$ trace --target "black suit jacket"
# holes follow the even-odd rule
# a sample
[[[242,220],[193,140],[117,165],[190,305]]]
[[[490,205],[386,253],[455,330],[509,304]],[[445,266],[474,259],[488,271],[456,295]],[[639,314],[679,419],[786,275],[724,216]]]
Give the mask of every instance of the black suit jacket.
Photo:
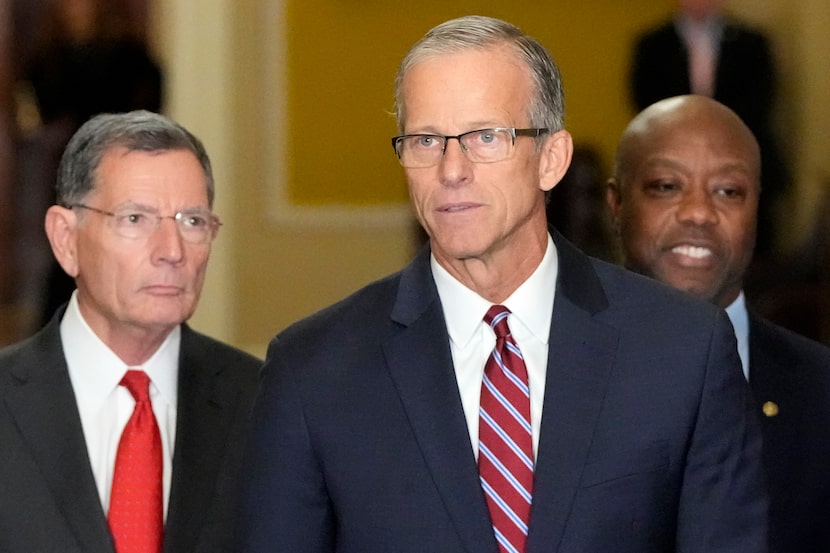
[[[723,312],[651,280],[588,258],[555,234],[560,264],[550,334],[547,380],[536,465],[527,553],[765,552],[766,503],[760,464],[760,429],[749,390],[741,372],[732,330]],[[239,551],[309,553],[495,553],[497,549],[456,382],[442,307],[429,266],[429,250],[425,250],[402,272],[371,285],[346,300],[288,328],[272,341],[264,369],[247,459],[239,532]]]
[[[733,20],[726,19],[724,24],[717,67],[714,98],[734,110],[760,139],[769,134],[769,119],[774,103],[774,65],[768,42],[763,35]],[[661,99],[690,93],[688,54],[686,47],[672,20],[642,34],[635,45],[630,78],[632,96],[637,109],[641,110]]]
[[[830,551],[830,349],[762,319],[750,312],[750,383],[760,412],[767,411],[762,421],[764,444],[764,457],[771,499],[771,539],[772,551],[783,553],[817,553]]]
[[[0,351],[0,551],[7,553],[63,552],[92,553],[115,553],[88,459],[82,427],[61,344],[58,314],[43,330],[26,341]],[[164,553],[229,551],[242,445],[246,436],[260,362],[255,358],[194,331],[185,325],[182,329],[179,369],[177,425],[172,479],[164,541]]]

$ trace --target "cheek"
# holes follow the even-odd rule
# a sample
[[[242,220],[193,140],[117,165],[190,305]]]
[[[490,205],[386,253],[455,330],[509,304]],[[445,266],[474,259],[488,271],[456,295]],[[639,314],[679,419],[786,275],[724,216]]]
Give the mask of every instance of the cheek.
[[[659,245],[667,222],[665,217],[658,213],[653,213],[642,211],[624,212],[619,225],[621,241],[626,249],[639,252],[641,256],[649,255],[654,251],[659,250]]]
[[[419,176],[407,173],[406,178],[409,195],[413,203],[418,203],[424,195],[425,185],[423,179],[417,177]]]
[[[191,272],[198,281],[199,283],[203,279],[207,269],[207,266],[210,254],[210,247],[208,246],[192,250],[189,254],[189,265],[191,268]]]

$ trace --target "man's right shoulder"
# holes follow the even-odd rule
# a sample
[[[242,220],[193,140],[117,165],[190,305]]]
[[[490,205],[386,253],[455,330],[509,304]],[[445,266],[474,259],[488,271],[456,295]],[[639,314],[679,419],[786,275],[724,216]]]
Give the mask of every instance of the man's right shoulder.
[[[346,332],[359,333],[364,328],[375,328],[388,322],[393,308],[400,282],[401,273],[395,273],[364,287],[335,303],[318,311],[313,314],[294,323],[278,334],[276,338],[283,342],[299,338],[317,337],[322,340],[325,336],[336,336]]]
[[[32,365],[39,357],[45,359],[53,355],[62,355],[62,350],[60,346],[58,329],[51,324],[21,341],[0,348],[0,376],[3,382],[14,368],[24,365]],[[37,369],[43,367],[31,367]]]

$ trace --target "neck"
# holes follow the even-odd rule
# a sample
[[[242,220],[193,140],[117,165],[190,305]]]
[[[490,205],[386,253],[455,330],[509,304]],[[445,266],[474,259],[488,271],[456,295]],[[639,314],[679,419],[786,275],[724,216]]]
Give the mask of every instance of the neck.
[[[495,304],[500,304],[510,296],[519,286],[525,282],[538,267],[544,257],[547,246],[547,231],[533,243],[517,251],[505,251],[492,253],[488,256],[462,259],[454,259],[442,258],[438,252],[433,252],[438,263],[460,282],[483,298]]]

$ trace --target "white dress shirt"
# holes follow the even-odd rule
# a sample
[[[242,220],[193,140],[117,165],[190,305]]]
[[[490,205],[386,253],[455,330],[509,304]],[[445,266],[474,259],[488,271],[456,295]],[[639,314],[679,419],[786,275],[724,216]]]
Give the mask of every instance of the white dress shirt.
[[[748,312],[746,306],[744,293],[741,291],[738,297],[726,308],[726,312],[732,324],[736,338],[739,356],[742,364],[742,367],[745,378],[749,381],[749,329]]]
[[[484,321],[484,316],[492,304],[459,282],[432,257],[431,268],[441,301],[450,339],[451,355],[474,454],[477,459],[480,395],[485,363],[495,346],[495,333]],[[508,298],[502,304],[512,311],[507,323],[523,355],[528,372],[534,459],[537,454],[545,386],[549,338],[558,265],[556,249],[549,235],[547,248],[541,263],[528,279]]]
[[[129,391],[118,384],[128,369],[143,370],[150,378],[150,397],[160,431],[163,455],[163,495],[164,515],[166,519],[171,480],[176,421],[178,364],[181,330],[178,325],[148,361],[140,366],[128,366],[100,340],[84,319],[79,309],[75,291],[71,298],[60,326],[60,335],[82,425],[91,466],[104,512],[108,512],[116,454],[121,434],[134,409],[135,402]]]
[[[689,78],[692,93],[713,97],[715,91],[718,60],[720,53],[720,43],[723,30],[723,24],[721,18],[716,16],[703,21],[698,21],[682,16],[677,18],[675,22],[676,28],[686,44],[689,64]]]

